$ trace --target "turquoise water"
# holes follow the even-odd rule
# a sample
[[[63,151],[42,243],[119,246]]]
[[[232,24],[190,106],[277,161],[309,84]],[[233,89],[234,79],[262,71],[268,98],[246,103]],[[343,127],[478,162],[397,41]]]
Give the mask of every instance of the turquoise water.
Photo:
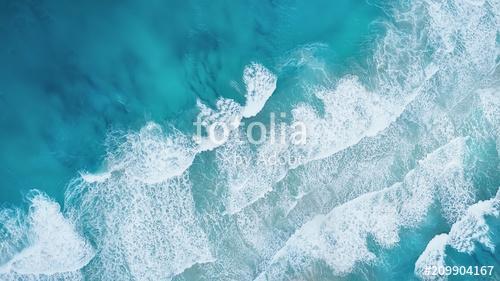
[[[2,45],[0,56],[2,61],[1,76],[1,163],[0,176],[3,180],[0,201],[20,203],[22,193],[32,188],[38,188],[61,201],[65,185],[79,170],[94,170],[102,161],[106,136],[110,130],[137,130],[146,122],[174,123],[181,128],[191,127],[197,97],[211,104],[218,97],[231,97],[241,102],[245,98],[231,87],[230,81],[240,81],[244,66],[254,59],[273,66],[284,60],[283,56],[298,46],[320,42],[329,45],[327,56],[332,65],[343,65],[345,61],[363,57],[364,50],[369,48],[370,23],[381,16],[381,10],[361,2],[344,1],[337,3],[324,2],[320,5],[308,5],[307,1],[243,2],[222,1],[214,5],[211,1],[156,1],[147,5],[131,2],[99,4],[89,2],[78,4],[55,1],[2,1],[1,28]]]
[[[74,3],[50,1],[0,1],[0,205],[0,280],[420,280],[499,280],[500,173],[499,168],[500,92],[499,58],[500,2],[491,0],[415,1],[312,1],[292,0],[246,1],[89,1]],[[293,143],[297,125],[305,125],[305,143]],[[226,126],[227,134],[222,142],[213,142],[222,135],[215,125]],[[201,137],[193,124],[198,118],[203,125]],[[433,268],[450,271],[448,275],[432,275]],[[462,268],[480,272],[458,274]],[[250,129],[260,123],[267,131]],[[250,140],[266,137],[260,144]]]

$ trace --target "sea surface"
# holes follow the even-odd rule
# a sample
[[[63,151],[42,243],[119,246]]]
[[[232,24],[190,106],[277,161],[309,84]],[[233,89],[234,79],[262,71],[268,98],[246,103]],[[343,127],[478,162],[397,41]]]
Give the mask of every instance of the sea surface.
[[[54,281],[58,280],[122,281],[345,280],[500,280],[500,1],[496,0],[253,0],[190,0],[112,1],[0,0],[0,280]],[[304,129],[304,142],[296,142],[298,124]]]

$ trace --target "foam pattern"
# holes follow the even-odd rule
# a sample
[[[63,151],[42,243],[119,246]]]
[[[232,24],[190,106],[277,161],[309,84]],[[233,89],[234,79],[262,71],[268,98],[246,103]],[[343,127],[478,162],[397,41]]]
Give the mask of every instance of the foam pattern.
[[[361,75],[347,75],[340,78],[329,77],[323,86],[304,85],[308,96],[313,98],[295,107],[292,112],[296,121],[303,120],[311,128],[306,146],[280,145],[265,143],[256,147],[236,141],[228,143],[217,151],[221,177],[229,189],[226,208],[235,217],[240,235],[261,258],[261,269],[265,270],[276,251],[284,245],[295,229],[302,227],[318,213],[328,213],[334,208],[367,192],[379,190],[386,184],[404,180],[400,177],[416,167],[418,160],[459,136],[472,138],[472,142],[490,142],[497,131],[498,122],[491,119],[496,108],[492,97],[483,98],[485,91],[496,97],[496,88],[488,90],[496,64],[496,55],[483,54],[477,49],[498,50],[494,35],[497,29],[498,4],[487,2],[479,5],[461,1],[446,4],[430,1],[417,1],[404,7],[393,7],[394,22],[382,23],[387,34],[379,40],[372,62],[373,69],[369,80]],[[451,224],[476,198],[470,194],[473,189],[469,178],[468,186],[461,186],[459,177],[450,172],[442,182],[450,182],[449,189],[436,190],[444,220]],[[268,157],[276,155],[300,160],[293,165],[273,166],[255,165],[262,156]],[[454,33],[464,35],[456,37],[445,34],[436,23],[444,16],[453,14]],[[318,76],[325,77],[328,72],[315,62],[309,68],[317,70]],[[471,24],[462,24],[457,13],[475,18]],[[375,216],[392,218],[390,211],[382,208]],[[309,63],[304,62],[303,51],[298,59],[290,59],[307,68]],[[231,160],[238,157],[251,160],[237,165]],[[359,255],[367,260],[375,257],[366,252]],[[269,273],[268,280],[281,280]],[[386,237],[397,237],[390,230]],[[348,269],[336,273],[349,274]],[[429,50],[426,54],[421,52],[422,48]],[[490,154],[493,167],[495,157]],[[466,40],[468,48],[462,48]]]
[[[466,178],[463,164],[466,151],[465,139],[459,138],[434,152],[420,162],[418,167],[407,175],[403,181],[383,190],[366,194],[335,208],[326,215],[318,215],[298,229],[279,252],[273,258],[273,263],[267,271],[257,280],[280,280],[286,266],[291,266],[297,270],[309,266],[312,261],[321,260],[327,263],[336,275],[343,275],[352,271],[357,262],[374,260],[376,256],[367,248],[367,240],[370,235],[381,247],[386,248],[396,245],[400,241],[398,233],[402,227],[415,227],[422,223],[432,206],[438,202],[442,207],[442,211],[445,218],[452,221],[465,212],[466,206],[473,201],[471,183]]]
[[[81,280],[80,270],[88,264],[95,254],[95,250],[76,230],[72,222],[62,215],[59,205],[43,194],[35,194],[30,200],[29,212],[25,215],[19,213],[10,219],[16,222],[8,221],[4,226],[7,230],[9,239],[2,242],[2,252],[11,257],[0,266],[0,279],[5,280]],[[18,252],[13,253],[12,248],[20,248]]]
[[[187,171],[198,154],[215,148],[221,144],[199,142],[174,129],[167,132],[160,125],[150,122],[137,132],[129,132],[117,139],[110,138],[104,169],[97,173],[84,172],[70,183],[66,197],[67,214],[80,232],[88,234],[96,249],[85,248],[89,245],[69,235],[70,226],[65,226],[57,205],[50,203],[47,207],[38,199],[33,200],[32,213],[37,243],[18,252],[19,248],[30,241],[15,239],[9,243],[3,242],[2,251],[13,257],[1,267],[7,278],[25,280],[78,280],[81,276],[78,270],[87,264],[90,280],[168,280],[196,264],[214,262],[210,244],[197,216],[191,191],[192,184]],[[199,102],[199,116],[205,128],[217,122],[231,122],[234,131],[243,117],[258,113],[274,90],[276,79],[265,67],[255,63],[248,66],[244,72],[244,82],[247,86],[247,105],[241,106],[229,99],[219,99],[214,110]],[[12,236],[25,233],[17,219],[18,213],[5,210],[2,214],[2,223]],[[77,257],[60,257],[57,252],[52,257],[51,252],[64,248],[66,241],[76,240],[77,245],[70,245]],[[61,233],[61,242],[52,242],[58,237],[48,221],[44,221],[44,215],[49,215],[58,224],[56,228],[67,227],[67,231]],[[33,259],[45,254],[49,250],[49,255],[34,267]],[[83,248],[81,254],[78,247]]]
[[[312,102],[299,104],[291,110],[293,121],[306,123],[307,127],[307,145],[293,145],[288,142],[284,145],[272,145],[265,143],[252,151],[251,155],[225,151],[221,157],[231,159],[239,156],[258,163],[260,150],[268,157],[270,155],[285,159],[296,159],[291,166],[287,161],[282,167],[257,172],[264,181],[264,185],[270,182],[276,182],[283,178],[282,169],[289,170],[314,160],[326,158],[340,151],[356,144],[364,138],[374,136],[387,128],[411,105],[424,100],[429,103],[419,105],[427,109],[419,112],[424,120],[437,136],[449,137],[454,134],[451,121],[442,116],[435,116],[438,112],[431,110],[441,99],[446,98],[452,101],[458,101],[469,94],[463,91],[475,91],[470,87],[478,82],[473,79],[490,75],[495,68],[498,48],[495,38],[498,27],[496,7],[495,3],[474,4],[464,1],[448,4],[432,1],[417,1],[406,8],[395,7],[394,18],[394,22],[381,24],[386,28],[386,35],[378,42],[371,64],[373,72],[368,83],[363,83],[359,76],[350,74],[337,79],[331,78],[323,85],[304,85],[307,95],[320,101],[319,106]],[[228,208],[232,214],[260,199],[272,190],[271,186],[256,187],[248,182],[246,187],[243,173],[240,179],[236,180],[239,192],[233,192],[234,197],[228,198]],[[318,76],[325,77],[326,71],[315,60],[309,60],[311,69],[316,70]],[[308,66],[308,62],[303,62],[304,52],[295,52],[296,59],[287,58],[287,62],[298,61],[301,67]],[[238,171],[245,170],[243,166],[233,165],[227,173],[234,174]],[[293,132],[292,128],[286,127],[287,141]],[[468,17],[473,19],[464,24],[459,19]],[[429,56],[421,53],[422,48],[429,49]],[[442,93],[437,92],[437,85],[441,85]],[[306,45],[306,50],[315,47]],[[227,165],[222,164],[224,173]],[[457,38],[454,34],[461,34]]]
[[[270,97],[276,88],[277,80],[276,75],[271,72],[260,64],[256,63],[251,63],[244,69],[243,78],[246,88],[246,103],[241,113],[244,118],[248,118],[256,116],[263,108],[266,102]]]
[[[88,183],[81,179],[75,181],[72,186],[72,190],[67,199],[68,204],[76,207],[70,212],[85,230],[93,234],[98,254],[90,266],[93,278],[103,280],[167,280],[195,264],[213,261],[208,240],[197,219],[191,192],[191,184],[187,176],[177,177],[155,184],[148,184],[136,181],[134,176],[130,177],[128,172],[123,173],[114,173],[112,177],[103,182]]]
[[[429,243],[416,262],[415,267],[415,274],[422,280],[447,280],[446,276],[434,275],[424,275],[424,268],[431,266],[447,266],[446,259],[449,259],[448,255],[453,255],[449,249],[453,249],[459,252],[472,255],[477,251],[485,251],[495,255],[498,244],[491,236],[492,232],[490,225],[486,219],[499,221],[500,215],[500,191],[496,196],[490,200],[480,201],[469,207],[465,215],[453,224],[449,233],[435,236]]]
[[[488,200],[499,185],[499,133],[498,64],[500,51],[498,40],[500,2],[496,0],[419,0],[408,2],[370,1],[384,9],[390,18],[376,24],[384,33],[376,41],[365,70],[350,69],[347,73],[333,74],[316,50],[329,48],[322,42],[299,47],[267,67],[254,61],[243,69],[242,81],[246,89],[244,105],[228,98],[218,98],[213,106],[197,101],[203,132],[201,138],[150,121],[140,130],[111,135],[102,170],[94,173],[84,172],[71,181],[65,195],[65,211],[45,196],[34,196],[29,214],[9,209],[0,210],[0,280],[329,280],[337,278],[378,280],[372,274],[415,266],[415,276],[421,277],[421,268],[430,263],[449,264],[452,249],[469,257],[480,247],[493,255],[496,247],[488,219],[498,216],[498,197]],[[249,143],[245,135],[244,119],[257,120],[270,110],[265,106],[277,89],[280,75],[291,68],[298,73],[292,87],[284,82],[282,91],[295,90],[301,94],[287,110],[289,118],[281,128],[286,142]],[[307,143],[292,143],[295,121],[307,125]],[[402,250],[410,259],[397,268],[385,259]],[[218,123],[229,124],[227,133],[212,126]],[[411,239],[414,249],[404,248],[404,239]],[[300,80],[304,75],[314,76],[313,82]],[[415,233],[430,234],[422,238]],[[285,159],[280,163],[269,159]]]

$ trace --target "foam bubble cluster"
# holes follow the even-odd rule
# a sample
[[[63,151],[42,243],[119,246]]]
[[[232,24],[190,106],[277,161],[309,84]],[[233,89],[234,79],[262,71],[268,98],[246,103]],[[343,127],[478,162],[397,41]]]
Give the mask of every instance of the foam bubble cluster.
[[[326,215],[319,215],[305,224],[288,240],[286,244],[273,258],[273,265],[261,276],[273,280],[280,280],[286,267],[289,263],[295,268],[309,267],[314,260],[320,260],[326,262],[336,274],[343,275],[352,271],[356,262],[374,260],[376,256],[368,249],[367,242],[368,237],[372,237],[381,247],[391,247],[400,241],[398,233],[402,227],[410,228],[420,225],[433,205],[437,202],[442,206],[443,217],[452,221],[465,211],[467,204],[473,201],[471,184],[465,175],[464,162],[466,148],[465,139],[456,139],[449,144],[427,156],[416,169],[407,174],[403,182],[377,192],[366,194],[335,208]]]
[[[277,76],[261,65],[256,63],[252,63],[244,68],[243,78],[246,88],[246,103],[242,111],[242,116],[245,118],[255,117],[263,108],[266,102],[270,97],[276,88]]]
[[[377,41],[366,71],[333,76],[313,50],[328,47],[321,43],[304,46],[286,55],[276,74],[257,62],[244,67],[242,81],[246,89],[244,106],[229,98],[219,98],[212,107],[198,100],[197,105],[203,134],[196,136],[149,122],[142,129],[125,133],[108,148],[102,171],[95,173],[83,172],[70,183],[65,198],[65,211],[61,212],[58,204],[41,195],[33,197],[28,215],[18,210],[1,210],[0,215],[0,279],[11,280],[328,280],[337,277],[365,278],[369,272],[398,272],[415,264],[415,271],[400,279],[422,277],[422,268],[430,264],[438,266],[448,264],[450,249],[466,256],[473,256],[479,246],[494,256],[497,247],[488,219],[499,217],[498,196],[489,200],[500,184],[499,161],[498,37],[500,4],[496,1],[445,1],[423,0],[388,5],[391,19],[378,23],[385,33]],[[278,130],[284,134],[285,142],[250,143],[245,137],[244,118],[257,119],[276,89],[278,78],[289,67],[298,73],[292,89],[283,83],[284,90],[296,90],[300,95],[287,110],[289,118]],[[290,142],[294,132],[293,122],[301,122],[307,125],[307,141],[299,144]],[[416,259],[388,263],[387,257],[402,252]],[[405,247],[403,239],[412,239],[413,248]],[[227,124],[227,131],[217,129],[216,124]],[[314,75],[313,82],[300,80]]]
[[[457,251],[471,255],[476,251],[478,246],[492,254],[495,253],[496,244],[491,236],[491,232],[490,227],[485,218],[498,221],[500,217],[500,190],[495,197],[489,200],[481,201],[469,207],[467,211],[457,222],[453,224],[449,233],[435,236],[429,243],[416,262],[415,267],[415,274],[423,280],[438,280],[442,277],[436,276],[424,276],[425,268],[431,266],[439,266],[443,267],[447,265],[445,259],[449,250],[446,248],[451,248]]]
[[[8,239],[2,242],[3,257],[10,257],[0,268],[0,279],[5,280],[79,280],[81,276],[80,271],[95,256],[95,250],[76,230],[72,222],[62,215],[59,205],[42,194],[37,194],[30,199],[30,208],[25,217],[10,217],[17,222],[10,221],[3,225],[8,233]],[[9,246],[16,246],[21,250],[13,253]]]

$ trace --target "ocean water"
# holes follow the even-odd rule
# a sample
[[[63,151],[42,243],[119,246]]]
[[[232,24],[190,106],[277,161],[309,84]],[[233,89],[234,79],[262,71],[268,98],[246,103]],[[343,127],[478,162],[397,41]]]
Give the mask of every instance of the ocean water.
[[[500,2],[496,0],[365,0],[312,1],[298,0],[238,1],[85,1],[75,3],[51,0],[31,1],[0,0],[0,259],[0,280],[177,280],[500,280],[500,96]],[[297,141],[299,127],[303,129],[304,141]]]

